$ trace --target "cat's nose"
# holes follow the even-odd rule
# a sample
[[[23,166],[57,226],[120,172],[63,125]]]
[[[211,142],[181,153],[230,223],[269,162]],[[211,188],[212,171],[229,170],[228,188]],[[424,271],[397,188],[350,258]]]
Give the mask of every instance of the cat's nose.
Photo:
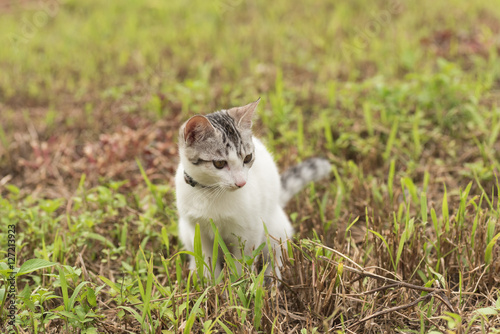
[[[235,185],[240,188],[244,186],[246,183],[246,181],[244,180],[240,180],[236,182],[235,181]]]

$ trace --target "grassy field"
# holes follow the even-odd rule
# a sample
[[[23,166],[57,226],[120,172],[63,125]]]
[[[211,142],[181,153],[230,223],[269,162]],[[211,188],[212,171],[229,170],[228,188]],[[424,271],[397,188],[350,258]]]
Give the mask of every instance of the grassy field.
[[[394,1],[176,0],[116,1],[30,0],[0,2],[0,233],[0,332],[10,333],[500,333],[500,4],[499,0]],[[176,140],[179,125],[192,115],[248,103],[262,97],[254,127],[257,135],[263,139],[282,170],[310,156],[326,156],[334,165],[331,178],[308,187],[291,201],[286,209],[298,233],[287,245],[282,281],[264,285],[264,273],[249,270],[255,258],[235,259],[226,253],[226,269],[221,277],[210,281],[187,270],[186,255],[178,241],[173,177],[178,162]],[[234,260],[245,263],[242,276],[233,272]]]

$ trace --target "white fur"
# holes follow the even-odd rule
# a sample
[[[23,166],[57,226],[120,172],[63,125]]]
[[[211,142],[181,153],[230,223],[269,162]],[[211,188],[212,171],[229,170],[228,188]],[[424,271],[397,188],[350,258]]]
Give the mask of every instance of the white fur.
[[[233,190],[229,189],[215,191],[209,188],[193,187],[187,184],[184,179],[185,166],[190,170],[191,164],[180,152],[181,161],[178,167],[175,180],[176,185],[177,205],[179,213],[179,237],[188,251],[194,251],[193,243],[196,223],[200,224],[202,250],[207,264],[211,263],[214,235],[210,222],[211,218],[215,224],[226,245],[232,244],[238,246],[238,236],[245,245],[244,251],[246,255],[250,256],[253,250],[266,240],[263,223],[265,223],[272,240],[278,264],[275,271],[279,275],[278,265],[281,265],[281,250],[278,243],[275,239],[284,241],[293,235],[294,231],[287,216],[280,205],[280,198],[281,186],[279,173],[271,155],[260,141],[253,136],[253,142],[255,146],[255,160],[252,167],[243,172],[246,179],[246,185],[241,188]],[[218,260],[214,273],[217,278],[222,269]],[[190,258],[190,269],[195,269],[195,260]],[[237,253],[237,248],[233,247],[229,250]],[[264,255],[267,256],[267,247],[264,247]],[[193,175],[194,180],[204,184]],[[271,270],[269,265],[267,273]]]

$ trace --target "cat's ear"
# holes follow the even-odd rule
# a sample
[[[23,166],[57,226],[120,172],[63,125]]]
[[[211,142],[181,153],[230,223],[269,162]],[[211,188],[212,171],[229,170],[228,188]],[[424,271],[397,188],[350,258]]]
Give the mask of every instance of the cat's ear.
[[[234,119],[238,127],[250,129],[252,125],[252,118],[257,107],[260,101],[260,97],[257,101],[251,103],[244,106],[231,108],[232,109],[227,110],[228,114]]]
[[[184,127],[183,134],[182,134],[187,145],[191,145],[195,142],[200,141],[207,137],[214,134],[214,129],[207,118],[201,115],[197,115],[190,118],[186,123]]]

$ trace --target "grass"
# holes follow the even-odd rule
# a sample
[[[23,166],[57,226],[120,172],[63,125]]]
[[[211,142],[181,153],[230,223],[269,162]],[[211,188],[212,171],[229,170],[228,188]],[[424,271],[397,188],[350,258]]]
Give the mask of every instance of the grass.
[[[500,122],[500,8],[492,1],[363,1],[225,1],[64,1],[45,2],[25,1],[0,5],[0,30],[5,46],[0,54],[0,277],[0,327],[7,332],[9,302],[8,225],[16,225],[16,333],[255,333],[369,333],[376,332],[433,333],[500,333],[500,204],[499,200]],[[287,244],[281,282],[251,269],[264,245],[248,258],[232,258],[220,237],[213,250],[225,255],[227,264],[221,276],[206,280],[200,273],[213,268],[213,263],[204,263],[196,246],[197,271],[187,271],[186,255],[178,241],[173,176],[178,162],[176,142],[178,127],[190,116],[261,99],[254,132],[263,139],[282,170],[312,155],[326,156],[334,165],[331,178],[306,187],[286,207],[298,234]],[[243,274],[236,274],[236,261],[242,262]]]

